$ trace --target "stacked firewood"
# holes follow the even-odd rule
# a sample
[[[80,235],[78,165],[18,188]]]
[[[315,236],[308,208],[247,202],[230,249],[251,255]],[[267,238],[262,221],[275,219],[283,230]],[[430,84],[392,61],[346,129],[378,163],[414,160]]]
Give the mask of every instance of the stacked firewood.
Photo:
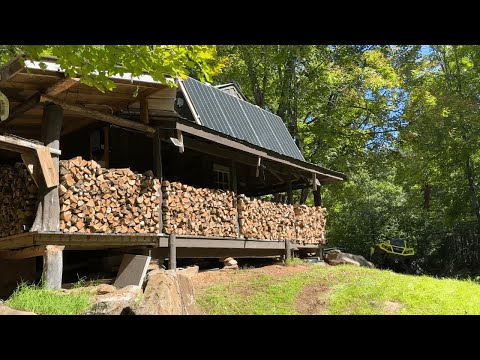
[[[9,165],[0,165],[0,237],[7,236],[29,231],[34,221],[38,190],[33,180],[26,167],[22,163],[18,163],[13,166]]]
[[[176,182],[162,181],[163,204],[162,208],[164,232],[168,234],[174,232],[179,235],[193,235],[227,237],[237,237],[237,211],[235,205],[234,193],[229,191],[216,190],[204,188],[197,188]]]
[[[60,231],[72,233],[78,232],[91,233],[157,233],[159,220],[159,181],[153,177],[153,173],[150,171],[144,174],[138,174],[128,169],[104,169],[94,161],[87,161],[79,157],[69,160],[60,162],[60,182],[59,191],[61,211],[60,216]]]
[[[309,207],[305,205],[294,205],[296,238],[306,243],[325,243],[325,234],[326,216],[325,218],[326,209],[319,207]]]
[[[290,240],[295,239],[295,235],[294,210],[292,205],[283,204],[265,201],[254,198],[251,199],[242,195],[238,199],[238,209],[240,213],[240,223],[242,235],[247,238],[257,239],[280,240]]]

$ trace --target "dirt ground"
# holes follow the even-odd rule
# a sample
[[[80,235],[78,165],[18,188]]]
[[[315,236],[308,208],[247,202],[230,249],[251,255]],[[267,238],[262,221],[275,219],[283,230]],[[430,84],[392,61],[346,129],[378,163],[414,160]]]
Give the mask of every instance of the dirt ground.
[[[303,272],[307,270],[309,266],[303,265],[292,266],[272,265],[238,271],[231,270],[227,271],[207,271],[201,272],[191,278],[196,291],[217,284],[225,284],[234,279],[243,280],[248,280],[255,276],[263,274],[278,278],[297,273]]]
[[[248,269],[240,271],[209,271],[201,272],[192,278],[194,286],[196,292],[201,291],[213,285],[219,285],[226,284],[233,280],[246,281],[256,276],[264,274],[276,278],[280,278],[298,273],[304,272],[311,268],[310,265],[282,266],[281,265],[270,265],[262,267]],[[300,314],[310,315],[313,314],[326,314],[326,301],[329,294],[329,290],[325,285],[319,284],[313,285],[307,286],[301,290],[295,301],[295,310]],[[248,288],[237,289],[242,292],[246,296],[250,296],[249,292],[255,290]]]

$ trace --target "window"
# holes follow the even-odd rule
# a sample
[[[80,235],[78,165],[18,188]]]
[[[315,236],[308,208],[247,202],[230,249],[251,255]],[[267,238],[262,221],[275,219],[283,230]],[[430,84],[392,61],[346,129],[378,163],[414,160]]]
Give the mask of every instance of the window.
[[[214,179],[214,184],[216,188],[224,190],[229,190],[230,188],[230,170],[228,167],[216,164],[213,165]]]

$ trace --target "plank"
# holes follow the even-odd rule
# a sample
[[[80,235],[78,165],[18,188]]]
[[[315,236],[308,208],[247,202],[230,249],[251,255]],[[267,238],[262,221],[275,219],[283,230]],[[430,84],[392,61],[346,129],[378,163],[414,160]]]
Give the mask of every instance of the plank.
[[[36,149],[37,156],[39,161],[41,172],[47,188],[51,188],[59,184],[59,177],[52,159],[52,157],[49,151],[46,147]]]
[[[116,279],[113,285],[119,288],[122,288],[129,285],[142,286],[151,258],[152,257],[148,256],[131,254],[125,254],[120,265],[117,275]]]
[[[141,123],[126,119],[121,118],[117,116],[102,113],[94,110],[88,109],[83,106],[79,105],[75,105],[69,104],[64,101],[54,97],[47,95],[42,95],[40,101],[43,102],[51,102],[58,105],[62,107],[63,109],[82,114],[82,115],[116,125],[120,127],[136,130],[144,132],[148,134],[155,134],[155,128]]]
[[[17,137],[13,137],[6,135],[0,135],[0,148],[20,153],[27,152],[41,148],[45,146],[40,144],[27,140],[29,139],[21,139]],[[47,147],[51,154],[61,155],[61,151],[59,149],[52,147]]]
[[[6,237],[0,238],[0,250],[5,250],[22,248],[27,247],[34,245],[34,234],[32,233],[21,233],[23,234],[19,234]]]
[[[17,260],[35,257],[39,256],[43,256],[44,253],[46,249],[46,246],[33,246],[25,248],[18,250],[0,250],[0,258],[4,259],[13,260]]]

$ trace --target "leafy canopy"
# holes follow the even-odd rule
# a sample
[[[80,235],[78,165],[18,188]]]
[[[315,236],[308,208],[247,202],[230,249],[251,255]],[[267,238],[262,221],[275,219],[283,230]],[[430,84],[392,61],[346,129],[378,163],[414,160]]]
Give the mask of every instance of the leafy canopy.
[[[111,90],[116,86],[108,77],[116,74],[123,75],[130,72],[133,77],[148,73],[153,79],[167,84],[166,77],[180,77],[184,78],[188,75],[194,75],[201,81],[211,81],[212,77],[218,73],[223,66],[223,62],[217,60],[216,46],[206,45],[7,45],[0,45],[0,63],[4,63],[13,57],[22,54],[33,60],[41,60],[42,56],[51,56],[56,57],[59,64],[69,77],[80,77],[81,81],[102,91]]]

